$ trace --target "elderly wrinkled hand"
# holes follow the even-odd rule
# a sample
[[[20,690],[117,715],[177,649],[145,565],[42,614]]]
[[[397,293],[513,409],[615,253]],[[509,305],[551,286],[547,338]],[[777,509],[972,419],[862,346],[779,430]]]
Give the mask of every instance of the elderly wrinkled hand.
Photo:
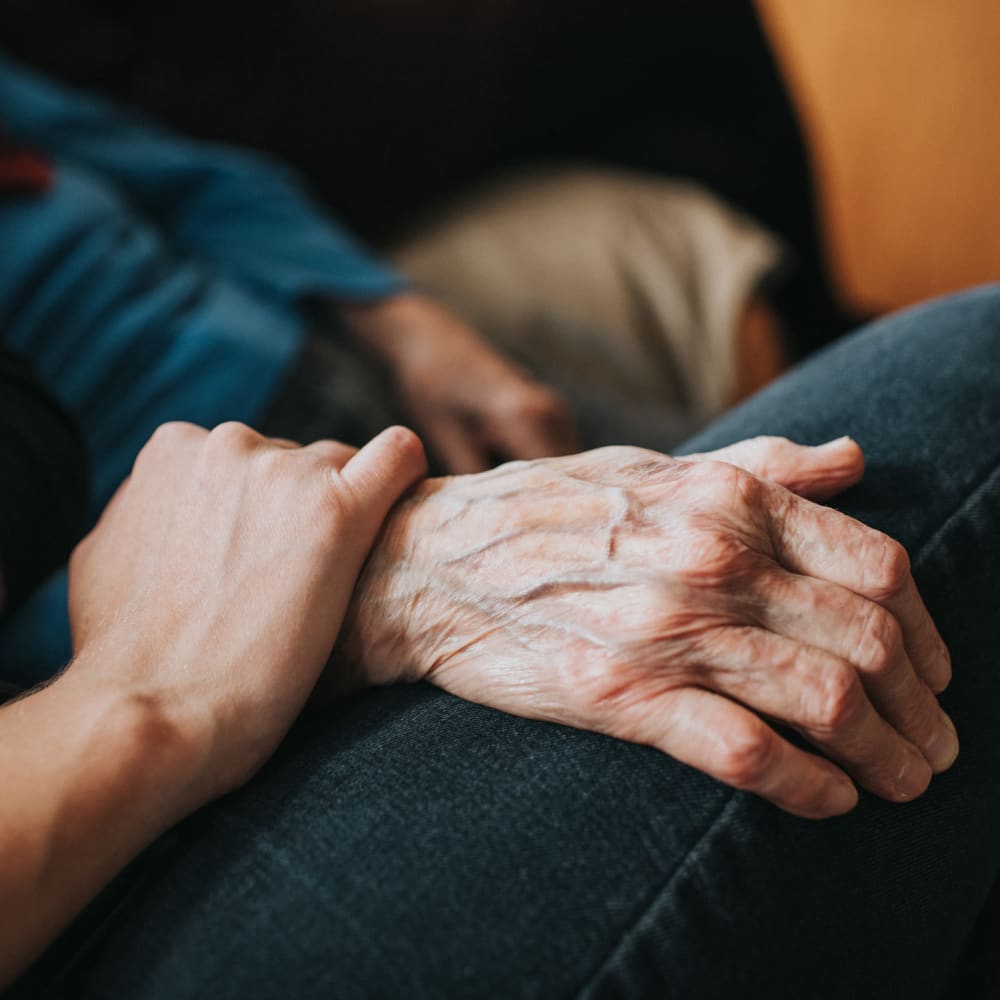
[[[538,381],[486,343],[473,328],[440,303],[425,295],[409,293],[367,305],[342,306],[339,313],[356,336],[383,357],[391,368],[403,405],[420,432],[451,473],[475,473],[489,468],[499,460],[527,459],[566,454],[579,448],[572,410],[559,393]]]
[[[610,448],[571,457],[511,464],[481,475],[426,481],[394,510],[356,591],[341,643],[343,658],[357,663],[370,683],[423,678],[465,698],[527,717],[554,721],[653,746],[735,787],[759,794],[791,813],[818,819],[851,810],[858,796],[853,781],[897,803],[920,795],[959,752],[955,731],[935,697],[951,679],[949,655],[918,594],[904,548],[888,537],[810,499],[828,497],[862,478],[863,455],[847,438],[813,449],[763,437],[706,455],[677,459],[635,448]],[[808,753],[780,734],[778,724],[799,731],[821,754]]]

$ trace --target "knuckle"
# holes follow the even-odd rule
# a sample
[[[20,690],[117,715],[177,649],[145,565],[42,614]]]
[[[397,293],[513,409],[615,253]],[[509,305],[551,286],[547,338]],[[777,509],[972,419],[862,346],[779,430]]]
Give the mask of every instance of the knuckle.
[[[678,539],[671,556],[678,576],[683,583],[696,588],[726,589],[742,583],[759,569],[760,556],[735,535],[717,531],[709,531]]]
[[[145,449],[157,449],[161,448],[172,449],[189,440],[202,430],[192,424],[181,421],[170,421],[160,425],[155,429],[148,442]]]
[[[854,662],[867,672],[877,676],[882,676],[890,672],[898,661],[903,647],[902,630],[894,617],[884,609],[877,605],[872,605],[866,614],[859,616],[860,635],[855,645]]]
[[[179,421],[171,421],[158,426],[136,456],[133,469],[138,472],[158,467],[164,462],[178,456],[194,442],[202,438],[206,432],[195,425]]]
[[[901,544],[886,536],[881,536],[877,541],[871,562],[869,582],[870,591],[876,599],[885,600],[899,593],[904,587],[910,575],[910,561],[907,551]]]
[[[685,469],[686,478],[704,495],[719,493],[731,494],[735,492],[740,471],[737,467],[725,462],[712,460],[708,461],[689,463]]]
[[[816,683],[816,703],[812,713],[812,724],[816,731],[823,735],[831,736],[851,727],[857,719],[864,703],[863,690],[858,676],[851,668],[844,666],[827,668]]]
[[[764,732],[755,730],[727,734],[721,748],[717,773],[719,778],[728,784],[742,788],[755,786],[762,780],[769,770],[772,760],[772,744]]]
[[[263,439],[258,434],[246,425],[235,421],[228,421],[218,425],[209,432],[209,443],[214,446],[241,451],[247,451]]]
[[[180,421],[168,421],[158,426],[153,433],[151,440],[167,441],[168,442],[185,436],[189,430],[191,425]]]
[[[760,505],[762,496],[762,483],[757,477],[734,465],[723,462],[711,461],[707,462],[690,463],[686,471],[688,479],[695,490],[698,501],[705,506],[736,512]]]

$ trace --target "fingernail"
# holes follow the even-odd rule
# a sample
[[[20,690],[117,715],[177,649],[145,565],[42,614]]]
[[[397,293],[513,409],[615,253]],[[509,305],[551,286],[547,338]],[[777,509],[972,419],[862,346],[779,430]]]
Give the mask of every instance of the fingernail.
[[[819,446],[821,448],[833,448],[838,447],[846,443],[852,441],[850,437],[845,435],[827,442]]]
[[[939,773],[947,769],[953,764],[959,753],[959,742],[957,733],[953,721],[942,711],[941,716],[942,724],[930,742],[924,748],[924,753],[934,773]]]
[[[824,805],[826,815],[839,815],[850,811],[856,806],[858,799],[857,790],[853,784],[847,781],[837,780],[828,783]]]
[[[895,793],[897,801],[907,801],[917,797],[925,791],[929,784],[932,774],[930,767],[924,757],[913,748],[908,747],[904,754],[904,758],[897,776]]]

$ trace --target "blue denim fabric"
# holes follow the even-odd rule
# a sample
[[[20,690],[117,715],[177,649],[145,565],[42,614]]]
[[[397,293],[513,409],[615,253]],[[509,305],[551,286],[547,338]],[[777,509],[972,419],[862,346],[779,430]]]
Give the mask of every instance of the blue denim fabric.
[[[960,760],[919,800],[900,807],[864,794],[851,815],[822,823],[796,819],[652,751],[592,734],[506,716],[422,686],[376,690],[297,726],[275,758],[246,788],[191,818],[92,940],[67,989],[76,998],[109,998],[530,997],[782,998],[935,997],[944,989],[1000,869],[1000,665],[1000,586],[996,566],[1000,513],[1000,290],[992,288],[941,301],[882,322],[817,357],[689,442],[698,451],[764,432],[814,443],[849,433],[867,450],[865,482],[838,499],[837,506],[898,537],[909,547],[920,588],[954,654],[955,678],[943,700],[964,741]]]

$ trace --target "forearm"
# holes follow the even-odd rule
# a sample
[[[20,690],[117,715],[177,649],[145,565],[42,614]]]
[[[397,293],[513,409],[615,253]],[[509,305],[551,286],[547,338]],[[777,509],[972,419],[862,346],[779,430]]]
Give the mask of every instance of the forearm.
[[[0,989],[23,970],[87,902],[136,854],[185,815],[247,782],[276,749],[309,698],[337,636],[353,585],[382,522],[402,493],[427,472],[420,440],[403,428],[389,428],[355,453],[327,441],[301,449],[265,439],[246,426],[230,423],[209,432],[188,423],[163,425],[139,455],[128,482],[75,551],[70,564],[69,610],[77,659],[51,685],[0,709]]]
[[[416,680],[422,676],[424,662],[429,654],[422,641],[438,623],[432,614],[433,601],[429,592],[437,576],[426,572],[419,554],[441,527],[441,520],[426,500],[440,491],[444,479],[430,478],[417,486],[390,512],[355,587],[322,689],[322,694],[336,694],[374,684],[392,684],[402,680]]]
[[[0,914],[0,989],[18,975],[99,891],[148,844],[200,803],[195,788],[197,758],[178,730],[139,697],[102,685],[81,660],[51,685],[0,709],[0,788]]]
[[[161,228],[174,248],[212,261],[218,269],[282,298],[325,294],[348,297],[373,298],[399,291],[406,283],[327,216],[302,189],[295,175],[267,157],[218,144],[193,141],[172,133],[105,100],[49,81],[0,54],[0,116],[11,135],[44,151],[57,162],[62,159],[87,168],[124,195],[135,208]]]

